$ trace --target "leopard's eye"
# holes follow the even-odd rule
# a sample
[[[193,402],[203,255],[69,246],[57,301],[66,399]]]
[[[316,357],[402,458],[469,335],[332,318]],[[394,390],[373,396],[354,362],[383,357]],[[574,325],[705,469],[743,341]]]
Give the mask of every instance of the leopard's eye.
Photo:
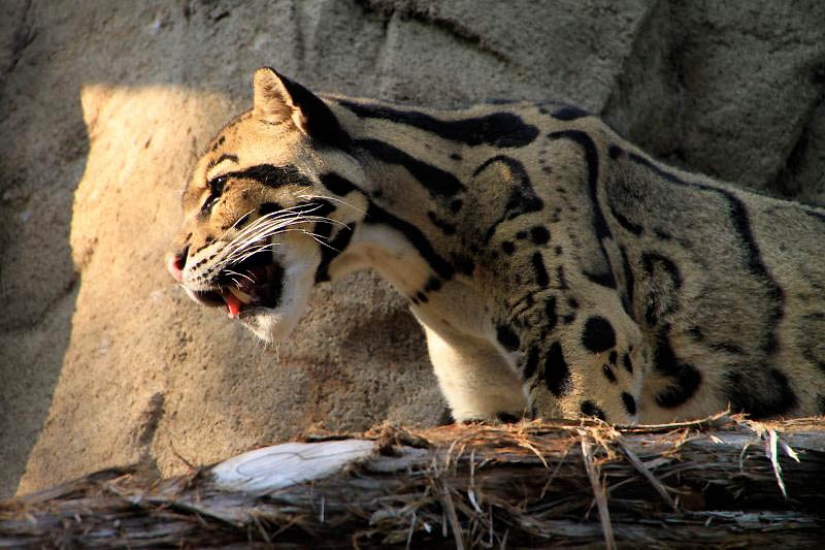
[[[202,207],[202,212],[204,215],[208,214],[211,209],[223,192],[227,178],[224,176],[219,176],[209,181],[208,185],[210,192],[205,201]]]

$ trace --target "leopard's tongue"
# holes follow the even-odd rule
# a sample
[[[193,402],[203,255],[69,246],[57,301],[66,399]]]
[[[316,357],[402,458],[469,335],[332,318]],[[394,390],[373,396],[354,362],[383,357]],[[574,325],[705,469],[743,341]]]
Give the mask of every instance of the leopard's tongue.
[[[229,318],[236,318],[239,314],[244,306],[249,304],[252,300],[252,297],[238,288],[232,287],[222,293],[223,297],[227,306],[228,314]]]
[[[243,306],[243,302],[234,294],[228,291],[223,297],[226,303],[229,318],[236,318],[239,314]]]

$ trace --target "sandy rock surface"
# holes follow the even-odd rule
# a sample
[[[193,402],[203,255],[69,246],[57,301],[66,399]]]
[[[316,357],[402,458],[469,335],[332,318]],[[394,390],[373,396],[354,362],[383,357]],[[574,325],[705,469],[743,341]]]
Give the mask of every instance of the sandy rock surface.
[[[756,0],[672,2],[645,0],[570,0],[534,1],[458,0],[157,1],[133,2],[13,0],[0,4],[0,299],[0,497],[29,491],[103,467],[146,460],[166,475],[289,437],[320,422],[332,429],[360,429],[385,420],[421,425],[437,424],[445,411],[427,360],[422,334],[397,294],[371,274],[363,273],[317,290],[307,319],[289,342],[268,348],[215,311],[201,309],[187,299],[164,271],[162,257],[180,221],[179,195],[194,158],[215,131],[249,104],[251,72],[269,64],[315,89],[444,106],[488,98],[564,99],[604,115],[618,130],[663,159],[774,194],[825,202],[825,2]]]

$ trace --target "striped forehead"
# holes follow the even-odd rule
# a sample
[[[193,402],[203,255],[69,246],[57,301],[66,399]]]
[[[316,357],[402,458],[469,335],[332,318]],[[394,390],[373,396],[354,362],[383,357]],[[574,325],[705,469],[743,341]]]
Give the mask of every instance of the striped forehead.
[[[223,130],[212,142],[203,160],[202,168],[208,175],[217,174],[223,165],[251,166],[261,164],[289,165],[293,163],[297,155],[300,155],[300,147],[296,147],[301,140],[302,134],[291,129],[286,125],[279,126],[268,124],[248,115],[244,115]]]

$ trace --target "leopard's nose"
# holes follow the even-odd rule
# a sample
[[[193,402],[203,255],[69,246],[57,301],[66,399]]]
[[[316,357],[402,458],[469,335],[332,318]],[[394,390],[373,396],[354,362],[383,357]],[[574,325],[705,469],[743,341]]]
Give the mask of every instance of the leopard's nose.
[[[165,260],[166,266],[168,271],[175,280],[182,283],[183,273],[183,268],[185,267],[187,255],[187,250],[185,250],[181,253],[177,253],[171,252],[166,255]]]

